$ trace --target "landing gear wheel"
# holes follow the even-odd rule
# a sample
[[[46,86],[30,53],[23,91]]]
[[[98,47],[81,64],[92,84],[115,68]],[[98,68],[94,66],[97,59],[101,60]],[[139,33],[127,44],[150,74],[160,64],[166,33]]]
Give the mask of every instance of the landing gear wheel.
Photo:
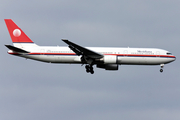
[[[93,71],[93,67],[92,66],[88,68],[90,68],[90,71]]]
[[[88,69],[89,69],[89,65],[86,65],[85,68]]]
[[[90,66],[90,73],[93,74],[94,74],[94,71],[92,66]]]
[[[90,72],[87,68],[86,72],[89,73]]]
[[[94,74],[94,71],[92,66],[86,65],[85,68],[86,68],[86,72],[88,73],[91,72],[89,73]]]
[[[160,70],[161,74],[163,72],[164,64],[160,64],[161,69]]]
[[[89,73],[90,72],[90,68],[89,65],[86,65],[85,68],[86,68],[86,72]]]
[[[89,72],[92,74],[94,74],[94,71]]]

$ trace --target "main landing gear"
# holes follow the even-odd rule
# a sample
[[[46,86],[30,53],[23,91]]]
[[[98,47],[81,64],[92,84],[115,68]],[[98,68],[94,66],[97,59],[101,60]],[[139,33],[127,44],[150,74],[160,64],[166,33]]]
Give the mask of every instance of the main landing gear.
[[[86,72],[88,73],[91,72],[89,73],[94,74],[94,71],[92,65],[86,65],[85,68],[86,68]]]
[[[160,64],[161,69],[160,70],[161,74],[163,72],[164,64]]]

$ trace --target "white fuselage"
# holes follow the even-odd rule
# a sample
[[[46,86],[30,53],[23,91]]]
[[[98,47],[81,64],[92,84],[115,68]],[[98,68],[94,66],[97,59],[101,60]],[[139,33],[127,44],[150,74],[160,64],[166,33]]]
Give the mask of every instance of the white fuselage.
[[[106,56],[117,56],[117,59],[116,64],[125,64],[144,65],[156,65],[165,64],[173,61],[176,59],[175,56],[171,55],[168,51],[160,49],[152,48],[122,48],[104,47],[85,47],[98,53],[104,54],[102,55]],[[62,47],[58,46],[54,47],[46,46],[34,46],[36,47],[28,46],[24,48],[23,49],[30,52],[31,53],[18,54],[20,53],[14,53],[13,51],[9,50],[8,53],[11,54],[30,59],[46,62],[53,63],[77,63],[81,64],[81,56],[76,55],[69,47]]]
[[[122,64],[137,65],[160,65],[161,67],[160,72],[163,72],[163,68],[164,64],[170,63],[176,59],[176,57],[169,52],[165,50],[153,48],[133,48],[101,47],[84,47],[70,41],[66,39],[62,39],[62,41],[68,45],[67,47],[63,47],[55,46],[57,47],[43,46],[39,46],[34,43],[11,19],[5,19],[5,22],[11,38],[13,45],[4,45],[9,49],[11,49],[7,52],[10,54],[15,55],[29,59],[37,60],[39,61],[53,63],[59,63],[86,64],[85,69],[86,67],[86,72],[89,73],[94,74],[93,65],[96,65],[97,68],[101,68],[107,70],[118,70],[118,65]]]

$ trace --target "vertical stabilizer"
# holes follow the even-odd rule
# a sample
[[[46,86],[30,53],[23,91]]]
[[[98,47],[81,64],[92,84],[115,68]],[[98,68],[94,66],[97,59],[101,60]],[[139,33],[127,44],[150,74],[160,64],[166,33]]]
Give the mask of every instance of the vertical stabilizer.
[[[25,33],[20,29],[22,28],[20,28],[10,19],[5,19],[5,22],[10,35],[13,43],[15,45],[13,46],[20,47],[33,46],[37,46]]]

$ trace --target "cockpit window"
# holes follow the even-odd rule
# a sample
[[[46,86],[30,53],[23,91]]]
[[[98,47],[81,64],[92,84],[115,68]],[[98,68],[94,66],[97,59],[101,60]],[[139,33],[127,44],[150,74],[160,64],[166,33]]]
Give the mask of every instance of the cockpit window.
[[[168,52],[167,55],[171,55],[173,54]]]

